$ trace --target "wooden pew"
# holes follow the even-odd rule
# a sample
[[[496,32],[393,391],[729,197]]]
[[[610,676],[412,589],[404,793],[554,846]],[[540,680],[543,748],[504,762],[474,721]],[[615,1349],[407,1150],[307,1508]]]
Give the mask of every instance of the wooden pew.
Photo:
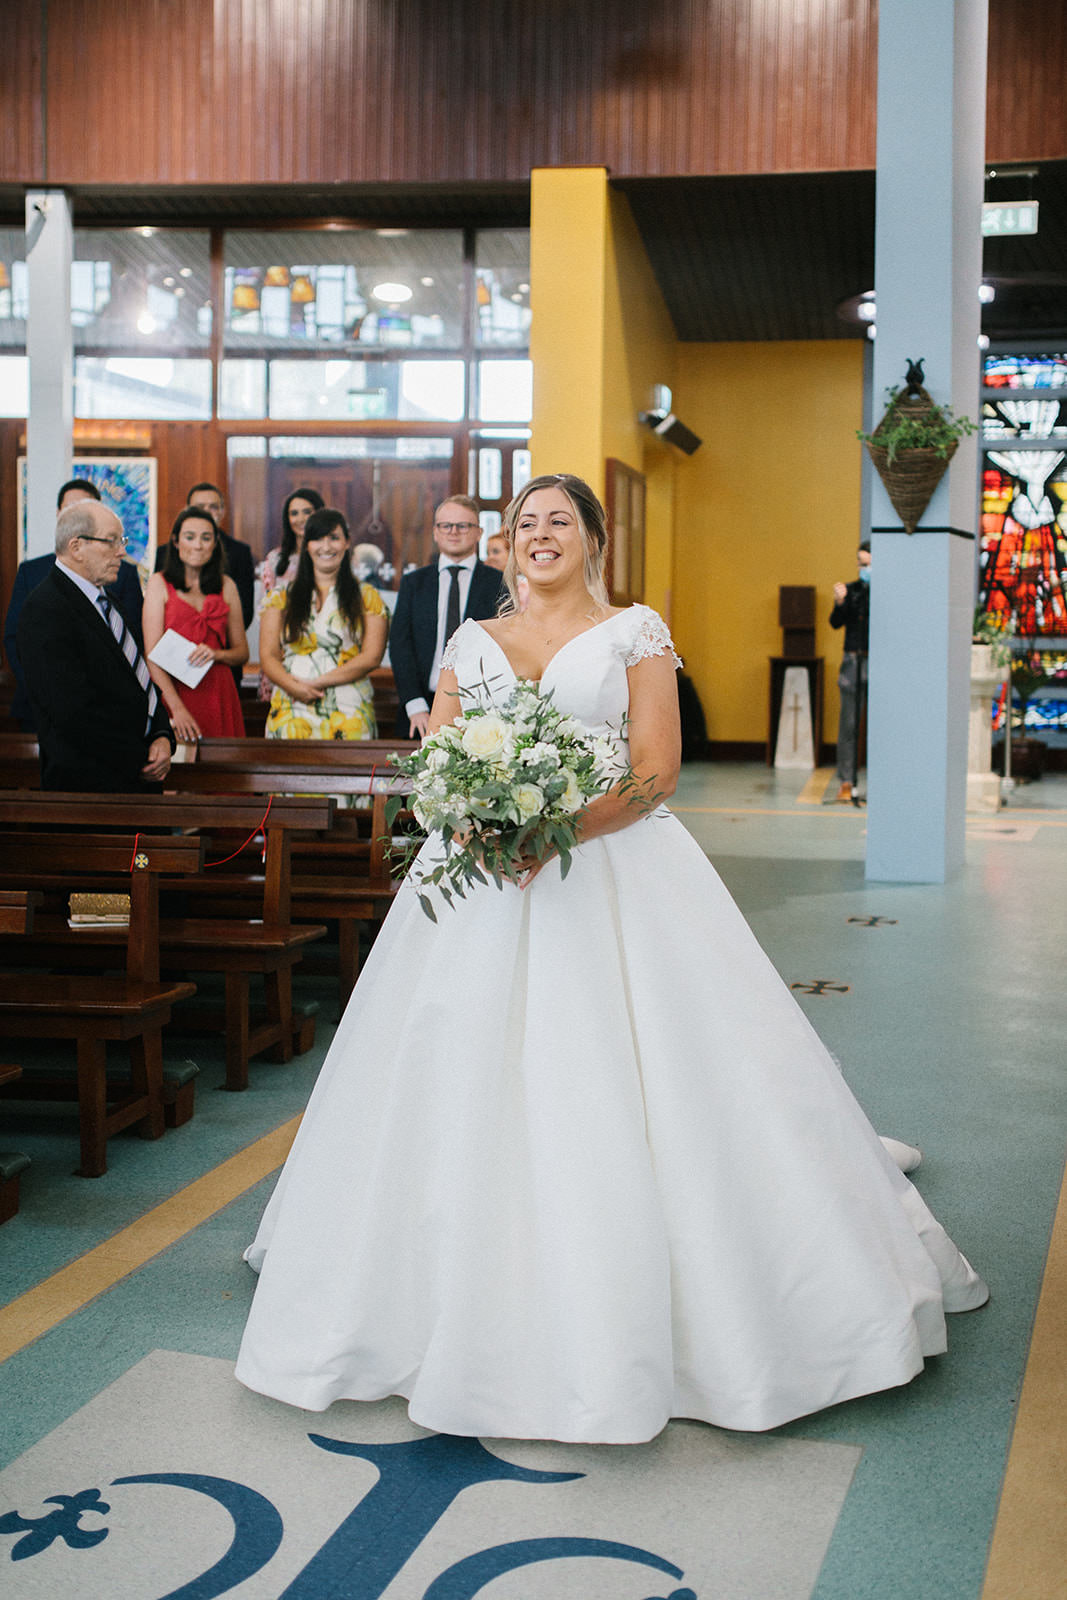
[[[185,795],[331,795],[365,798],[373,787],[376,792],[368,810],[341,810],[330,839],[302,840],[297,844],[296,889],[291,913],[295,921],[336,921],[339,947],[338,974],[340,1004],[343,1009],[359,972],[359,927],[380,925],[398,888],[383,843],[387,833],[384,815],[385,791],[403,787],[388,759],[391,752],[403,754],[417,748],[413,742],[390,740],[356,741],[208,740],[201,741],[195,762],[173,764],[167,780],[168,788]],[[35,741],[24,736],[0,736],[0,785],[36,786]],[[214,887],[236,916],[259,887],[256,873],[219,875]],[[204,896],[207,886],[189,885],[190,894]],[[336,849],[347,835],[353,842]]]
[[[414,749],[415,745],[393,741],[289,741],[265,740],[202,740],[197,762],[174,767],[168,780],[182,791],[206,795],[237,790],[255,794],[328,792],[367,801],[366,809],[340,810],[332,832],[294,841],[292,915],[296,921],[329,919],[338,923],[338,997],[343,1011],[359,971],[359,929],[364,923],[376,928],[385,917],[399,886],[386,845],[391,832],[384,817],[390,791],[403,791],[406,783],[388,762],[390,752]],[[237,897],[254,891],[254,879],[232,879],[219,884],[219,893],[231,892]]]
[[[43,897],[39,893],[22,890],[0,891],[0,931],[9,934],[24,934],[32,931],[35,913]],[[18,1213],[20,1177],[31,1163],[25,1153],[0,1149],[0,1225]],[[22,1067],[16,1064],[0,1063],[0,1086],[17,1082],[22,1077]]]
[[[130,924],[125,973],[121,976],[0,973],[0,1027],[13,1037],[76,1041],[77,1079],[73,1091],[68,1077],[20,1079],[3,1087],[5,1096],[31,1099],[78,1098],[81,1154],[80,1176],[97,1177],[105,1172],[107,1137],[135,1124],[144,1138],[158,1139],[164,1131],[161,1036],[175,1003],[196,993],[194,984],[160,981],[158,934],[159,874],[189,874],[201,870],[204,843],[198,838],[148,838],[131,834],[48,834],[32,832],[7,834],[4,841],[29,879],[58,876],[77,886],[84,871],[110,881],[110,888],[130,893]],[[111,1098],[106,1070],[106,1041],[123,1040],[130,1044],[131,1080],[128,1091]]]
[[[149,832],[179,827],[212,836],[256,833],[265,822],[264,866],[254,869],[258,892],[240,916],[222,917],[213,913],[220,880],[210,864],[203,875],[205,917],[163,917],[160,930],[162,969],[171,972],[221,971],[225,984],[226,1087],[231,1090],[247,1089],[249,1058],[269,1051],[273,1059],[285,1060],[314,1046],[315,1018],[293,1009],[292,972],[307,945],[326,934],[324,925],[291,925],[291,843],[294,832],[329,833],[336,806],[330,797],[271,799],[269,810],[260,798],[153,794],[136,796],[0,793],[0,826],[68,827],[117,825]],[[67,961],[99,966],[126,937],[123,931],[108,929],[73,933],[55,912],[44,921],[28,952],[41,959],[59,949]],[[261,973],[266,996],[266,1018],[255,1019],[250,1006],[250,977]],[[183,891],[191,891],[201,880],[182,878]],[[229,845],[220,843],[215,849],[229,855]]]

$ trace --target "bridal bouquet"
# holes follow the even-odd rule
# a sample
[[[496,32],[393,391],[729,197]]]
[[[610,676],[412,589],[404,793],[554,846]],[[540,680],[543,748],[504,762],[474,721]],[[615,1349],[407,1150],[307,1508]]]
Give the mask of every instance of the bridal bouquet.
[[[557,853],[565,877],[578,836],[577,813],[593,798],[630,775],[610,740],[592,738],[575,719],[561,712],[535,683],[519,682],[504,704],[488,709],[475,705],[427,739],[418,751],[397,761],[397,767],[411,780],[411,807],[422,829],[442,835],[444,854],[430,870],[422,870],[418,884],[437,887],[448,905],[455,893],[463,897],[472,883],[501,885],[522,858],[542,859]],[[396,795],[386,805],[389,826],[407,797]],[[419,892],[420,904],[431,920],[437,921],[429,896]],[[411,845],[402,865],[409,867],[419,847]]]

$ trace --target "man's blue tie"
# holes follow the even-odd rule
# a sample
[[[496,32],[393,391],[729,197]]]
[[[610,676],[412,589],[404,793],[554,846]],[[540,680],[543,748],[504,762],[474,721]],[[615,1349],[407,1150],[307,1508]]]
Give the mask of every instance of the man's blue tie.
[[[110,600],[105,591],[101,590],[97,598],[97,602],[112,632],[134,672],[138,682],[148,697],[148,716],[146,726],[146,733],[150,730],[158,703],[158,693],[152,680],[145,660],[138,648],[135,638],[127,627],[120,611]]]

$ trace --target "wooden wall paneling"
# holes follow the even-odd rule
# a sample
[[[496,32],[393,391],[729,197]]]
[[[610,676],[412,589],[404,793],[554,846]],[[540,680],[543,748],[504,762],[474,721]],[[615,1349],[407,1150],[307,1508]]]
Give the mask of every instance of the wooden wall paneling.
[[[48,181],[67,184],[434,183],[526,181],[532,166],[602,163],[618,177],[870,169],[875,161],[876,0],[676,0],[649,7],[644,0],[582,5],[570,0],[449,0],[114,0],[6,0],[4,16],[12,19],[0,71],[7,135],[0,156],[0,181],[35,181],[44,176],[40,86],[41,18],[45,19]],[[1067,66],[1067,9],[1060,0],[991,0],[988,153],[996,160],[1067,158],[1062,88]]]
[[[1067,119],[1063,107],[1063,89],[1067,76],[1067,9],[1062,0],[990,0],[987,89],[987,160],[999,162],[1067,158]]]
[[[3,0],[3,48],[0,52],[0,182],[44,182],[45,160],[41,87],[42,65],[42,13],[40,0]]]
[[[218,121],[234,114],[234,108],[214,102],[213,18],[214,0],[47,0],[48,177],[54,183],[195,183],[212,181],[211,130]]]

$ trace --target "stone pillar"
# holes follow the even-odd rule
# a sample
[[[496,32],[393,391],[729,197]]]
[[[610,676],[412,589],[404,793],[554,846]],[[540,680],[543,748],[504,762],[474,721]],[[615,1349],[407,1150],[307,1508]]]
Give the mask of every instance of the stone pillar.
[[[934,400],[973,418],[978,410],[982,200],[984,167],[987,0],[880,0],[879,33],[874,395],[876,419],[882,414],[886,388],[901,386],[909,358],[925,358],[926,387]],[[867,878],[883,881],[942,882],[954,873],[964,860],[971,620],[974,602],[977,513],[977,443],[964,440],[913,536],[905,534],[879,480],[873,486],[870,674],[868,720],[868,801]]]
[[[27,530],[26,555],[35,556],[54,550],[57,490],[71,476],[73,421],[73,340],[70,299],[72,248],[72,221],[69,200],[63,191],[30,191],[26,196],[26,232],[28,287],[27,349],[29,372],[29,402],[27,424]]]

